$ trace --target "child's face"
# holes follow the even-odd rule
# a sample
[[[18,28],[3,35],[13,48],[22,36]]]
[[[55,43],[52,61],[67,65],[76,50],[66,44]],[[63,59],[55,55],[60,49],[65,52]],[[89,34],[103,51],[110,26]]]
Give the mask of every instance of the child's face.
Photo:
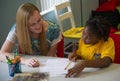
[[[98,35],[93,34],[88,28],[89,27],[86,27],[83,32],[82,39],[85,44],[93,44],[93,45],[99,42],[100,39],[96,36]]]

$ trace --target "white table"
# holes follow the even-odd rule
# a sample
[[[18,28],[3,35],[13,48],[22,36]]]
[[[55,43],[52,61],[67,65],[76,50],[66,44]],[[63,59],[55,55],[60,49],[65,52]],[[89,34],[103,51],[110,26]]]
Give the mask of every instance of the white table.
[[[90,72],[82,72],[79,77],[75,78],[64,78],[64,75],[59,76],[55,77],[50,77],[50,81],[120,81],[120,64],[111,64],[109,67],[100,69],[96,71]],[[10,80],[13,78],[9,77],[8,71],[8,67],[7,63],[0,62],[0,81],[12,81]],[[22,71],[25,72],[39,72],[39,67],[34,68],[26,66],[27,65],[22,65],[21,68],[22,66]],[[53,59],[53,57],[48,57],[39,56],[35,57],[38,58],[41,63],[47,61],[47,59]],[[29,58],[32,56],[26,56],[25,57]],[[91,70],[95,70],[93,69],[95,68],[91,69]]]

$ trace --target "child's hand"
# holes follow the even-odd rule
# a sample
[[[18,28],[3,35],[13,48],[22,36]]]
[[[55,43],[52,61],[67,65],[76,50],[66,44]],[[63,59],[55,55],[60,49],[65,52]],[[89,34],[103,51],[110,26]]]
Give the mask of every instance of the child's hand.
[[[36,58],[32,58],[30,59],[26,59],[25,61],[25,65],[27,65],[33,67],[38,67],[39,66],[39,62]]]
[[[68,72],[65,77],[67,78],[70,77],[75,77],[79,75],[81,73],[79,72],[83,72],[82,71],[85,67],[84,61],[83,63],[82,61],[77,64],[72,68],[68,70]]]
[[[76,52],[74,52],[68,55],[69,60],[76,61],[75,55],[76,57]]]

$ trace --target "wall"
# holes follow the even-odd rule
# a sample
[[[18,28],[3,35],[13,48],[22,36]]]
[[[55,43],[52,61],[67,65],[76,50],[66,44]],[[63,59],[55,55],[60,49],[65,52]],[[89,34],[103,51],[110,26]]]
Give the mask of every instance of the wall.
[[[71,0],[71,6],[73,13],[75,21],[75,23],[77,27],[82,25],[81,20],[81,0]]]
[[[90,16],[91,12],[91,11],[96,9],[99,5],[99,0],[82,0],[82,20],[81,18],[82,22],[81,20],[83,27],[86,21],[86,19],[87,21]]]

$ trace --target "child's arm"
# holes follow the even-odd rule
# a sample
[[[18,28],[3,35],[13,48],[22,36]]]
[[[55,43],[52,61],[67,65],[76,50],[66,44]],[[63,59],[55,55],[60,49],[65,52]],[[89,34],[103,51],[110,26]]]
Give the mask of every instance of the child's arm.
[[[71,77],[71,75],[74,75],[74,78],[76,76],[81,72],[82,72],[83,69],[87,67],[101,68],[109,66],[112,62],[111,58],[106,56],[106,57],[93,60],[84,60],[78,61],[80,62],[76,64],[73,68],[69,69],[67,75],[66,73],[66,77]]]
[[[107,56],[103,58],[99,58],[94,60],[88,60],[90,61],[87,60],[83,61],[83,63],[85,66],[86,67],[90,67],[101,68],[109,66],[112,62],[112,59],[109,57]]]

